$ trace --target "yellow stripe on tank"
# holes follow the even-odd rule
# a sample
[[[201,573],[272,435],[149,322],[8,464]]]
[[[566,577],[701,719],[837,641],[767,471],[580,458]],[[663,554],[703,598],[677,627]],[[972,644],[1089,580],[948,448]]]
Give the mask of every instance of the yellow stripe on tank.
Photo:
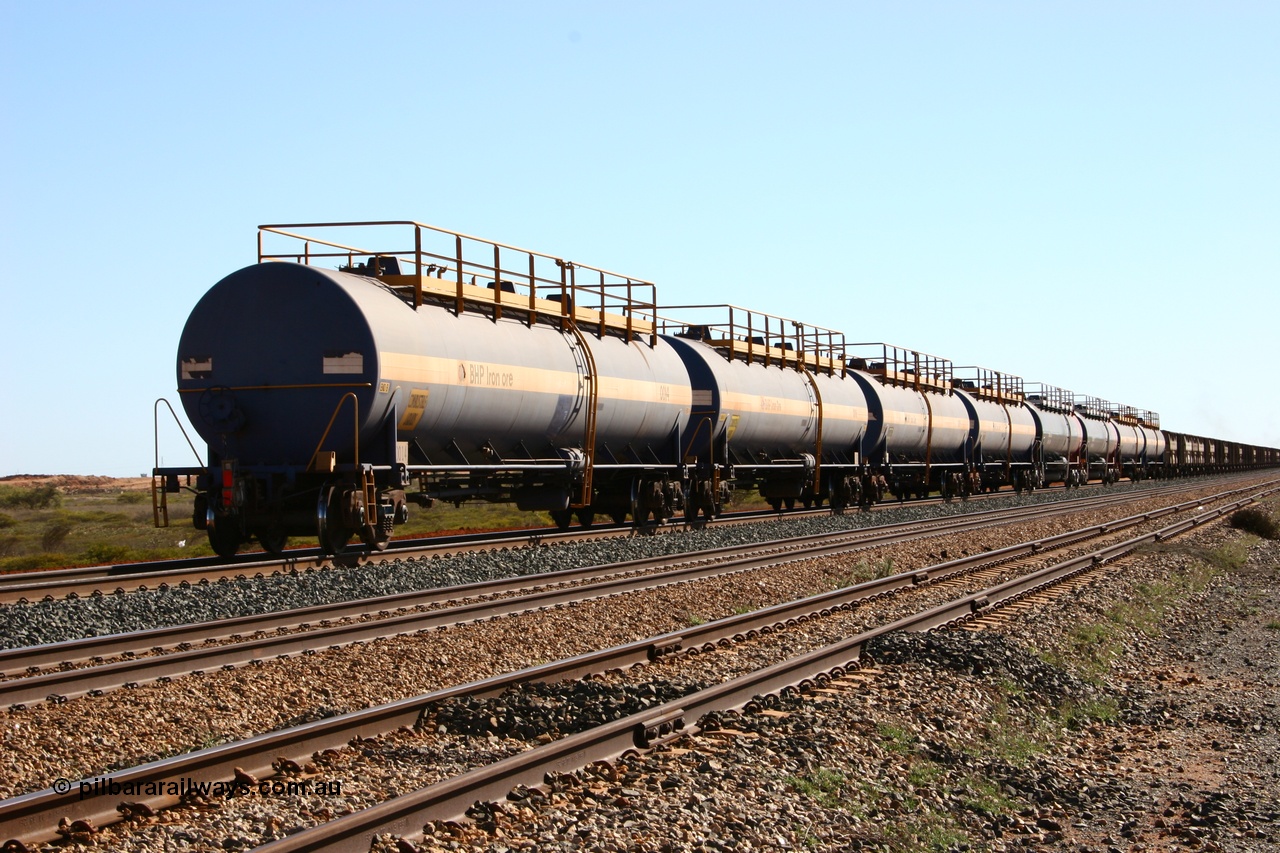
[[[581,378],[578,373],[512,364],[471,362],[442,357],[380,351],[381,378],[414,385],[428,384],[470,388],[484,388],[548,394],[575,395],[579,393]],[[607,376],[599,376],[597,396],[607,400],[670,404],[688,409],[692,403],[692,390],[686,385]]]
[[[822,411],[824,419],[865,423],[868,416],[868,411],[866,407],[851,405],[824,403]]]
[[[970,420],[966,417],[945,416],[939,415],[933,417],[933,428],[936,430],[946,429],[963,430],[967,431],[971,426]]]
[[[896,426],[901,425],[907,426],[926,427],[928,422],[926,416],[922,413],[894,411],[885,412],[884,418],[884,422],[888,425]]]
[[[803,417],[810,417],[816,415],[817,409],[816,403],[805,400],[792,399],[762,395],[756,395],[725,391],[721,396],[721,404],[723,408],[746,413],[756,413],[774,415],[785,415]]]

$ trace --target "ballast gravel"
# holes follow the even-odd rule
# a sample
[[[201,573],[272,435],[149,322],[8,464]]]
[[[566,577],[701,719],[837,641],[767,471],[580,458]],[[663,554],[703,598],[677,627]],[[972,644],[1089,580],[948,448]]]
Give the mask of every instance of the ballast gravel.
[[[1029,506],[1081,498],[1079,490],[1054,489],[990,500],[926,506],[905,505],[875,512],[776,520],[761,524],[712,526],[671,535],[621,537],[584,542],[472,552],[427,560],[391,559],[354,568],[334,568],[204,584],[62,600],[0,605],[1,648],[17,648],[91,637],[303,608],[311,606],[597,565],[888,524],[964,514],[1012,506]],[[1153,489],[1150,482],[1111,485],[1103,494]]]
[[[852,556],[797,561],[772,568],[585,602],[577,606],[405,637],[394,637],[285,660],[264,660],[258,665],[178,679],[169,684],[156,684],[12,712],[0,739],[0,797],[46,788],[56,776],[78,779],[180,753],[406,697],[646,637],[869,579],[873,567],[901,571],[926,566],[959,554],[1000,547],[1140,511],[1146,500],[1137,507],[1082,511],[1071,516],[907,542]],[[858,631],[872,618],[871,611],[860,609],[836,619]],[[816,630],[804,643],[810,647],[828,632]],[[747,653],[736,667],[749,667],[759,657]],[[942,596],[940,587],[921,588],[925,595]]]
[[[871,646],[869,668],[811,695],[777,698],[755,712],[730,712],[702,719],[703,732],[649,753],[559,776],[534,797],[523,791],[492,808],[474,810],[466,824],[432,823],[410,848],[391,836],[375,844],[376,853],[473,850],[721,851],[726,850],[916,851],[1068,851],[1072,853],[1154,853],[1161,851],[1263,853],[1280,849],[1280,719],[1276,698],[1280,683],[1279,543],[1252,542],[1248,564],[1226,568],[1203,590],[1187,584],[1176,599],[1183,606],[1127,624],[1120,615],[1127,601],[1140,613],[1159,584],[1176,583],[1240,535],[1218,527],[1147,553],[1068,597],[1018,617],[1006,632],[891,635]],[[1050,649],[1070,647],[1099,627],[1113,631],[1115,644],[1101,669],[1045,662]]]
[[[554,850],[648,851],[799,850],[842,851],[1060,851],[1072,853],[1183,851],[1262,853],[1280,846],[1280,723],[1274,695],[1280,684],[1280,640],[1275,625],[1280,543],[1254,543],[1249,565],[1225,572],[1207,588],[1183,599],[1193,608],[1144,626],[1116,626],[1121,646],[1102,674],[1046,663],[1044,650],[1072,644],[1080,629],[1197,562],[1234,534],[1217,525],[1165,549],[1154,549],[1070,596],[1018,617],[1003,634],[893,635],[873,646],[867,668],[814,694],[764,701],[762,710],[718,714],[700,721],[704,731],[652,752],[555,776],[541,789],[518,788],[497,805],[473,808],[464,822],[430,824],[422,840],[379,839],[376,853]],[[672,683],[659,674],[651,693],[594,682],[556,690],[539,685],[523,697],[460,703],[416,731],[403,730],[318,756],[306,774],[343,781],[343,795],[296,797],[297,813],[283,813],[278,800],[253,794],[232,807],[190,807],[108,828],[76,850],[247,849],[371,803],[373,790],[390,796],[530,748],[521,731],[494,726],[499,709],[541,721],[562,704],[629,707],[665,694]]]

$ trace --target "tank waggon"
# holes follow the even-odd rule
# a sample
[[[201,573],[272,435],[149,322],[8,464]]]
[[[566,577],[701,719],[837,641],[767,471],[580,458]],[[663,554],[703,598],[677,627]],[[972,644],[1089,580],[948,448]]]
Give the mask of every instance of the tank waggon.
[[[932,406],[925,395],[932,394],[939,410],[943,410],[948,395],[880,383],[874,375],[855,369],[848,373],[861,387],[868,406],[868,427],[860,446],[861,455],[867,466],[889,472],[937,462],[958,460],[963,454],[963,436],[953,433],[948,440],[938,440],[936,452],[930,436]]]
[[[1131,407],[1120,406],[1112,408],[1112,418],[1116,425],[1120,437],[1119,456],[1120,475],[1135,481],[1149,478],[1165,476],[1166,439],[1159,429],[1159,415],[1153,412],[1137,410]]]
[[[1157,413],[1148,411],[1140,414],[1140,427],[1146,438],[1145,462],[1153,472],[1153,476],[1160,477],[1168,476],[1167,466],[1168,444],[1165,433],[1160,429],[1159,417]]]
[[[302,523],[316,533],[317,516],[331,513],[327,467],[334,446],[350,453],[355,466],[386,466],[395,461],[395,445],[380,439],[400,395],[378,394],[379,349],[406,332],[396,324],[377,326],[395,296],[367,280],[317,268],[284,264],[249,267],[224,278],[200,300],[187,322],[179,343],[178,388],[187,416],[208,446],[209,471],[197,494],[194,523],[205,530],[219,554],[231,553],[251,535],[273,550]],[[391,518],[404,511],[402,483],[386,483],[379,498]],[[340,401],[349,404],[346,418],[330,420]],[[374,537],[385,528],[382,518],[375,518]]]
[[[1119,406],[1110,406],[1110,421],[1115,431],[1117,438],[1115,465],[1117,475],[1136,480],[1142,479],[1150,474],[1146,455],[1148,437],[1135,410],[1129,407]]]
[[[774,508],[828,504],[837,511],[885,497],[964,496],[985,489],[1215,472],[1277,462],[1277,450],[1161,431],[1158,416],[1040,385],[1025,393],[1022,379],[885,344],[846,344],[842,333],[730,305],[657,307],[655,287],[643,280],[411,221],[259,227],[258,263],[220,280],[196,305],[178,342],[178,387],[184,409],[209,449],[199,466],[152,469],[156,519],[167,524],[166,495],[186,486],[195,494],[194,524],[207,532],[214,551],[227,556],[252,539],[277,552],[290,536],[317,536],[326,551],[341,553],[356,536],[369,548],[383,548],[412,505],[483,500],[547,511],[559,526],[590,525],[601,513],[616,521],[664,521],[683,509],[686,521],[701,522],[718,514],[735,487],[756,489]],[[362,239],[397,240],[388,251],[342,242],[357,227]]]
[[[815,387],[819,394],[821,417],[817,456],[822,467],[815,477],[817,487],[813,494],[806,493],[801,497],[805,507],[809,506],[810,499],[819,504],[826,499],[837,512],[863,503],[863,451],[870,422],[868,402],[861,387],[852,378],[849,370],[830,366],[813,374]],[[835,360],[835,365],[844,365],[844,359],[842,355]]]
[[[1118,427],[1110,418],[1107,403],[1097,398],[1077,396],[1075,405],[1076,413],[1084,430],[1084,451],[1087,480],[1098,480],[1104,483],[1111,483],[1118,479],[1118,465],[1120,438]]]
[[[974,485],[987,492],[1012,483],[1019,492],[1039,486],[1037,472],[1033,464],[1036,446],[1039,439],[1035,415],[1026,407],[1022,379],[979,367],[956,368],[957,395],[965,402],[973,428],[968,454],[975,474]]]
[[[1074,395],[1069,391],[1053,386],[1037,383],[1027,388],[1027,407],[1036,423],[1037,434],[1039,438],[1035,461],[1038,482],[1045,487],[1059,482],[1067,487],[1079,487],[1087,477],[1087,467],[1084,463],[1084,427],[1074,407]]]
[[[863,387],[870,409],[865,459],[872,481],[883,479],[900,499],[913,495],[922,497],[935,490],[946,498],[1013,485],[1018,491],[1038,486],[1035,460],[1039,439],[1037,420],[1022,399],[1021,379],[980,368],[954,368],[948,360],[886,344],[856,344],[859,355],[851,363],[851,373]]]
[[[892,492],[901,500],[911,496],[923,497],[931,491],[960,494],[968,460],[967,452],[973,427],[963,401],[953,392],[950,361],[928,354],[884,343],[855,343],[846,370],[861,388],[868,405],[868,427],[861,449],[862,466],[861,489],[864,504],[883,498],[885,492]]]
[[[572,510],[587,525],[598,510],[620,519],[633,510],[639,486],[678,474],[677,454],[692,402],[684,365],[670,344],[656,334],[651,284],[560,261],[549,276],[534,269],[549,259],[529,253],[523,293],[503,277],[499,244],[491,244],[493,265],[458,259],[456,268],[417,259],[422,274],[400,274],[400,259],[390,254],[336,271],[269,258],[225,278],[207,293],[189,318],[179,346],[179,389],[189,417],[209,446],[208,469],[201,470],[195,523],[208,531],[216,551],[229,555],[251,537],[277,551],[289,535],[318,535],[327,549],[339,552],[355,534],[374,547],[384,546],[396,522],[407,518],[407,502],[481,498],[548,510],[565,525]],[[493,277],[488,287],[476,283],[476,274]],[[649,302],[635,298],[647,287]]]
[[[1122,471],[1127,470],[1140,459],[1140,455],[1145,448],[1145,441],[1136,424],[1120,418],[1114,417],[1110,422],[1115,430],[1118,439],[1116,454],[1117,462]]]
[[[1164,477],[1168,476],[1167,467],[1167,441],[1164,433],[1159,429],[1157,421],[1157,428],[1145,425],[1140,428],[1146,439],[1145,450],[1143,460],[1152,477]]]
[[[848,478],[855,468],[867,421],[867,406],[855,383],[843,378],[843,337],[838,333],[730,305],[664,306],[669,340],[684,362],[694,404],[686,435],[683,459],[689,465],[687,493],[691,518],[704,509],[714,516],[728,495],[728,486],[756,489],[776,510],[800,502],[806,507],[829,500],[838,511],[850,503]]]
[[[509,314],[496,321],[477,313],[454,314],[438,307],[425,315],[431,320],[430,354],[420,353],[401,360],[390,381],[421,399],[421,413],[411,411],[399,424],[399,439],[408,444],[408,471],[428,477],[428,492],[434,500],[509,500],[526,510],[548,510],[561,526],[567,526],[571,508],[583,524],[590,525],[597,513],[624,519],[633,502],[630,472],[665,472],[675,460],[680,433],[688,419],[691,403],[683,367],[667,341],[638,338],[628,342],[615,335],[575,334],[544,324],[531,325]],[[587,443],[593,444],[593,475],[587,499],[583,499]]]

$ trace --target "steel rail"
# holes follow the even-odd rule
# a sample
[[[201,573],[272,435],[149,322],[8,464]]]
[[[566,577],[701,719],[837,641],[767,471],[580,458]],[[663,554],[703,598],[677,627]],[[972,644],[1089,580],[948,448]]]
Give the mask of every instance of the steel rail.
[[[841,531],[691,553],[683,567],[672,568],[667,556],[420,592],[403,593],[364,601],[320,605],[305,609],[94,638],[0,652],[0,669],[14,676],[0,683],[0,706],[18,707],[46,700],[59,702],[86,694],[98,694],[146,680],[164,680],[217,667],[227,669],[269,657],[287,657],[299,652],[307,655],[320,646],[336,648],[393,634],[402,635],[566,604],[601,595],[619,594],[774,565],[782,555],[784,562],[861,549],[927,535],[944,535],[965,530],[1069,513],[1062,503],[979,512],[947,519],[906,522],[852,531]],[[173,646],[309,626],[316,621],[323,626],[308,633],[250,639],[231,645],[187,649],[160,657],[144,654]],[[542,591],[492,602],[458,604],[430,612],[392,616],[387,608],[407,609],[483,595],[492,596],[531,588]],[[85,668],[39,673],[39,667],[54,664],[73,666],[75,662],[128,653],[142,656]],[[586,579],[605,578],[650,570],[659,566],[667,571],[551,591],[545,587]],[[376,611],[382,620],[333,626],[324,623],[340,619],[371,615]],[[1093,507],[1134,501],[1133,493],[1088,502]],[[714,566],[686,565],[719,559]],[[1199,500],[1176,507],[1184,510]]]
[[[1052,505],[982,513],[990,517],[977,524],[972,516],[923,523],[899,523],[876,535],[861,531],[811,535],[818,545],[784,550],[787,542],[766,543],[763,547],[736,547],[701,553],[704,558],[728,557],[719,563],[686,565],[655,574],[608,579],[572,587],[547,588],[505,599],[478,601],[435,610],[320,628],[309,632],[257,638],[233,644],[202,647],[165,655],[136,657],[90,667],[40,673],[0,682],[0,704],[16,709],[43,701],[63,702],[86,694],[94,695],[151,680],[164,681],[217,668],[230,669],[272,657],[286,658],[298,653],[311,654],[320,646],[332,649],[394,635],[401,636],[564,605],[608,595],[628,593],[853,550],[929,535],[943,535],[969,529],[1057,515],[1061,512]],[[114,635],[105,639],[118,651],[122,645],[141,651],[152,649],[158,635],[203,639],[222,630],[218,622],[147,632],[143,641],[139,635]],[[94,638],[6,653],[4,661],[18,669],[31,661],[65,658],[69,646],[83,654],[94,649]],[[599,566],[561,573],[581,579],[597,572],[615,576],[667,564],[667,558],[655,558],[608,569]],[[451,588],[427,593],[402,595],[435,601],[456,600],[465,588]],[[256,620],[259,625],[279,627],[273,617],[294,615],[287,612],[238,620],[243,633]],[[1132,518],[1131,524],[1201,504],[1200,499]],[[492,591],[503,586],[528,588],[527,578],[512,582],[498,581],[475,585]],[[1091,536],[1127,525],[1122,520],[1086,529]],[[1125,496],[1117,496],[1112,502],[1124,502]],[[753,556],[732,556],[747,551]]]
[[[592,598],[639,591],[919,538],[1062,515],[1059,505],[1049,504],[916,522],[903,522],[874,529],[815,534],[799,538],[691,553],[684,564],[657,573],[636,575],[637,571],[670,566],[671,556],[662,556],[606,567],[599,566],[394,596],[400,602],[416,599],[421,603],[434,603],[534,586],[533,591],[507,598],[489,598],[423,612],[412,612],[371,621],[342,623],[303,632],[256,638],[237,643],[194,648],[162,655],[135,657],[84,668],[51,671],[0,681],[0,706],[17,709],[43,701],[61,702],[88,694],[94,695],[151,680],[165,680],[210,670],[233,668],[273,657],[278,658],[399,635],[405,635],[575,603]],[[164,637],[170,642],[202,640],[227,630],[221,621],[132,634],[113,635],[0,653],[0,663],[14,669],[35,666],[34,661],[66,660],[68,651],[84,657],[105,656],[106,650],[125,651],[149,650]],[[236,620],[236,633],[247,633],[253,624],[279,627],[279,620],[296,618],[298,610]],[[361,602],[307,608],[304,622],[348,610],[368,612]],[[547,585],[601,576],[605,578],[575,586]],[[1111,501],[1121,504],[1133,496],[1114,496]],[[1169,510],[1174,511],[1198,504],[1198,499]],[[385,611],[386,597],[379,601]]]
[[[515,684],[569,678],[651,660],[681,649],[711,646],[756,631],[762,634],[802,620],[820,603],[819,614],[837,609],[840,592],[851,601],[875,596],[877,583],[916,584],[923,573],[939,571],[954,562],[710,623],[690,629],[515,672],[163,760],[97,777],[123,785],[203,783],[229,780],[239,768],[259,777],[271,776],[274,756],[302,760],[317,752],[346,745],[351,739],[371,737],[418,723],[426,708],[449,697],[494,695]],[[90,821],[100,827],[121,819],[117,798],[93,788],[93,777],[58,789],[50,788],[0,802],[0,837],[35,845],[57,837],[54,826],[59,818]],[[516,757],[431,787],[424,807],[456,817],[491,787],[496,800],[520,782],[506,771]],[[603,755],[609,758],[618,744],[652,743],[655,738],[677,733],[686,714],[706,712],[687,698],[607,726],[614,733]],[[568,737],[523,755],[538,753],[534,768],[522,770],[537,785],[547,766],[569,769],[589,763],[588,751],[605,728]],[[882,628],[879,632],[897,629],[916,619],[933,619],[932,627],[990,607],[1012,583],[977,593]],[[289,837],[289,843],[306,834],[308,844],[302,848],[270,847],[272,851],[309,848],[326,835],[349,846],[324,849],[367,850],[367,837],[363,847],[350,846],[365,830],[352,827],[371,813],[367,810]],[[758,673],[718,686],[712,692],[743,683],[780,686],[746,690],[751,694],[797,683],[788,665],[780,664]],[[1157,540],[1215,518],[1272,493],[1274,489],[1130,541]],[[158,795],[136,798],[155,809],[178,804],[181,797]],[[874,631],[841,643],[858,651]],[[496,772],[498,780],[477,788],[475,775]],[[1101,563],[1097,552],[1075,560],[1086,567]],[[374,808],[403,810],[405,796]],[[818,666],[808,678],[821,681],[829,667]],[[419,816],[406,834],[419,833],[426,818]],[[394,831],[394,826],[378,816],[378,831]],[[440,806],[441,795],[453,790],[451,805]],[[736,696],[717,700],[730,702],[723,709],[743,704]],[[804,655],[803,662],[828,653],[829,649]],[[1066,563],[1036,573],[1031,578],[1061,569]],[[1106,551],[1116,554],[1121,546],[1109,546]],[[1035,543],[1025,543],[1034,552],[1041,550]],[[417,804],[406,814],[421,814]],[[422,800],[422,791],[406,797]],[[81,796],[82,786],[88,786],[88,796]]]
[[[216,557],[65,569],[0,575],[0,603],[24,603],[61,597],[71,598],[125,592],[123,585],[108,590],[112,583],[133,583],[135,589],[147,589],[196,582],[304,572],[336,566],[346,567],[398,558],[426,557],[436,553],[460,553],[465,551],[540,544],[584,536],[583,532],[537,528],[396,541],[385,552],[353,551],[339,558],[327,557],[317,548],[292,549],[279,559],[264,553],[244,555],[229,563]],[[617,535],[622,528],[602,525],[595,533],[602,536]]]
[[[384,562],[393,559],[419,559],[441,554],[446,556],[469,551],[551,544],[633,535],[634,529],[630,525],[602,524],[589,529],[560,530],[553,528],[534,528],[395,540],[386,551],[353,550],[339,557],[326,556],[317,548],[292,549],[279,558],[263,553],[240,555],[230,562],[214,557],[60,569],[32,572],[0,574],[0,603],[22,603],[128,592],[121,583],[132,583],[140,591],[174,585],[269,576],[318,570],[336,566],[347,567]],[[771,510],[755,510],[722,517],[716,523],[731,524],[777,519],[779,514]],[[828,513],[828,509],[792,510],[784,515],[795,517]]]
[[[75,568],[0,575],[0,604],[29,603],[34,600],[54,601],[56,592],[67,599],[108,594],[127,594],[122,585],[107,593],[103,581],[133,581],[138,591],[184,584],[222,582],[252,578],[302,573],[337,566],[348,567],[365,564],[380,564],[389,559],[421,559],[444,552],[443,556],[475,550],[521,547],[630,535],[634,532],[629,526],[609,525],[592,530],[554,531],[544,529],[490,532],[404,541],[385,552],[353,552],[336,562],[321,555],[318,549],[300,549],[283,558],[219,564],[215,558]],[[733,524],[827,514],[825,509],[778,512],[770,510],[752,511],[718,519],[716,524]],[[1205,487],[1202,483],[1158,487],[1141,491],[1144,496],[1160,497]],[[1053,502],[1060,506],[1105,505],[1119,497],[1103,495]],[[968,515],[1007,510],[976,510]],[[941,503],[938,498],[912,504]],[[1245,486],[1240,491],[1258,486]]]
[[[170,626],[150,630],[84,638],[36,646],[0,650],[0,673],[10,677],[55,665],[65,666],[122,654],[142,654],[196,643],[313,626],[349,618],[390,615],[390,610],[403,610],[475,597],[508,594],[527,589],[672,566],[672,557],[643,559],[417,591],[199,623]],[[891,524],[691,552],[679,558],[682,563],[739,557],[752,552],[790,549],[807,542],[871,539],[879,533],[898,530],[925,531],[935,527],[950,530],[958,518],[891,523]],[[1040,515],[1052,506],[1064,507],[1072,501],[1054,504],[980,511],[963,515],[963,519],[991,519],[1005,524]],[[1103,508],[1134,499],[1127,493],[1088,501],[1089,508]]]
[[[589,530],[581,528],[563,531],[550,527],[395,540],[386,551],[353,550],[339,557],[327,557],[317,548],[292,549],[279,558],[263,553],[240,555],[232,563],[214,557],[0,574],[0,604],[21,603],[127,592],[125,583],[138,590],[190,583],[199,583],[318,570],[336,566],[348,567],[396,559],[424,558],[436,554],[627,536],[635,531],[631,525],[602,524]],[[757,510],[724,515],[714,521],[718,525],[831,514],[829,507],[781,511]],[[941,497],[903,502],[889,501],[874,506],[877,511],[909,505],[918,506],[942,504]],[[1175,486],[1158,486],[1142,492],[1155,495],[1168,488],[1186,490],[1204,487],[1204,483],[1180,483]],[[664,533],[683,529],[683,520],[676,519],[659,529]],[[983,501],[1011,495],[1003,492],[992,495],[975,495],[972,500]],[[1093,495],[1059,503],[1085,503],[1099,499]]]
[[[327,851],[333,853],[367,851],[376,833],[418,838],[429,820],[460,820],[472,803],[503,800],[515,786],[541,786],[553,776],[598,761],[612,760],[631,750],[648,748],[700,730],[700,723],[705,714],[751,706],[759,696],[792,691],[809,692],[857,667],[867,642],[894,631],[923,632],[964,622],[972,616],[1068,577],[1111,562],[1145,544],[1217,518],[1253,500],[1244,499],[1229,506],[1213,510],[1165,530],[1147,534],[1041,570],[865,632],[851,638],[595,728],[572,735],[308,829],[257,848],[262,853],[290,853],[294,851]]]

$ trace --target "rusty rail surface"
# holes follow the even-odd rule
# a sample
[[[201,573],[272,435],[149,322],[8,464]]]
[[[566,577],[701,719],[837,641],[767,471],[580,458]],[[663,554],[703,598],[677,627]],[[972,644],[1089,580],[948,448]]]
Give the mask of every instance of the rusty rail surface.
[[[1150,541],[1158,541],[1224,515],[1276,491],[1271,489],[1168,527],[965,597],[843,642],[591,731],[581,733],[303,832],[267,846],[272,851],[313,849],[366,851],[372,831],[417,834],[428,819],[456,819],[477,799],[499,799],[516,784],[540,784],[548,770],[567,770],[678,734],[707,711],[740,707],[754,696],[805,683],[822,683],[832,672],[857,660],[863,644],[873,636],[893,630],[924,630],[957,622],[1065,576],[1109,562]],[[874,594],[878,584],[914,585],[954,564],[993,556],[987,554],[733,617],[682,631],[396,702],[109,774],[118,784],[188,780],[198,782],[228,781],[239,767],[257,776],[270,776],[272,759],[281,756],[300,760],[325,749],[341,747],[355,737],[370,737],[417,723],[427,706],[450,697],[494,695],[517,683],[565,679],[652,659],[680,650],[783,628],[814,613],[825,613]],[[0,837],[35,844],[54,838],[57,819],[87,819],[100,827],[120,819],[115,799],[107,796],[79,797],[79,784],[67,784],[66,790],[47,789],[0,802]],[[178,797],[141,798],[154,809],[176,804]],[[1031,543],[1004,550],[1011,560],[1019,549],[1043,550],[1043,545]],[[1097,526],[1115,530],[1117,522]]]
[[[347,567],[395,559],[414,559],[473,550],[587,540],[632,535],[632,525],[601,524],[591,529],[560,530],[547,528],[489,532],[393,541],[385,552],[352,551],[339,557],[325,557],[318,548],[291,549],[279,558],[262,553],[241,554],[231,562],[214,557],[0,574],[0,604],[117,594],[135,590],[312,571],[336,566]],[[760,520],[830,514],[828,507],[784,511],[760,510],[726,514],[715,519],[715,524],[749,523]],[[1205,487],[1206,483],[1180,481],[1178,486],[1159,486],[1142,492],[1156,496],[1170,490],[1188,490]],[[1010,496],[1008,491],[990,495],[972,495],[971,502]],[[941,498],[905,501],[914,506],[942,504]],[[889,501],[873,506],[876,511],[901,507],[903,502]],[[1058,503],[1083,505],[1102,498],[1091,496]],[[673,520],[664,531],[683,529],[683,520]]]
[[[629,750],[648,747],[699,730],[697,722],[707,713],[741,708],[757,696],[799,688],[806,693],[857,666],[865,645],[874,638],[897,630],[919,632],[954,625],[1062,579],[1104,565],[1149,542],[1158,541],[1220,517],[1255,500],[1249,497],[1171,526],[1038,571],[871,630],[848,639],[631,716],[559,740],[281,839],[257,848],[264,853],[288,853],[292,851],[366,851],[375,834],[388,833],[412,837],[420,836],[427,820],[460,820],[473,802],[501,800],[517,785],[538,786],[550,775],[602,760],[612,760]]]
[[[447,556],[468,551],[540,545],[629,536],[634,532],[631,525],[599,524],[592,528],[563,531],[551,527],[476,533],[393,541],[386,551],[352,551],[337,557],[323,555],[318,548],[291,549],[278,559],[262,552],[242,555],[229,562],[215,556],[106,566],[78,567],[31,572],[0,574],[0,604],[53,600],[142,591],[172,586],[301,573],[338,566],[346,568],[396,559],[420,559],[440,555]],[[727,514],[717,519],[715,524],[732,524],[777,519],[780,514],[769,509]],[[829,508],[790,510],[783,517],[802,517],[829,513]],[[683,523],[678,520],[660,532],[673,532]]]
[[[918,521],[693,552],[673,568],[670,556],[386,596],[370,600],[322,605],[297,610],[72,641],[0,652],[0,672],[14,674],[0,683],[0,707],[19,708],[44,701],[60,702],[154,680],[163,680],[329,648],[559,606],[594,598],[755,569],[763,566],[878,546],[925,535],[944,535],[980,527],[1031,520],[1075,511],[1058,503]],[[147,652],[181,645],[315,625],[309,630],[153,655]],[[38,667],[67,664],[129,653],[136,656],[88,667],[39,672]],[[391,611],[482,597],[486,599],[432,610],[392,615]],[[1132,493],[1089,502],[1090,508],[1133,501]],[[323,623],[376,614],[382,619],[329,625]],[[1170,508],[1168,512],[1183,510],[1200,502],[1193,501]],[[492,596],[535,590],[496,600]],[[1152,513],[1133,522],[1149,521]],[[585,580],[571,588],[562,585]]]

